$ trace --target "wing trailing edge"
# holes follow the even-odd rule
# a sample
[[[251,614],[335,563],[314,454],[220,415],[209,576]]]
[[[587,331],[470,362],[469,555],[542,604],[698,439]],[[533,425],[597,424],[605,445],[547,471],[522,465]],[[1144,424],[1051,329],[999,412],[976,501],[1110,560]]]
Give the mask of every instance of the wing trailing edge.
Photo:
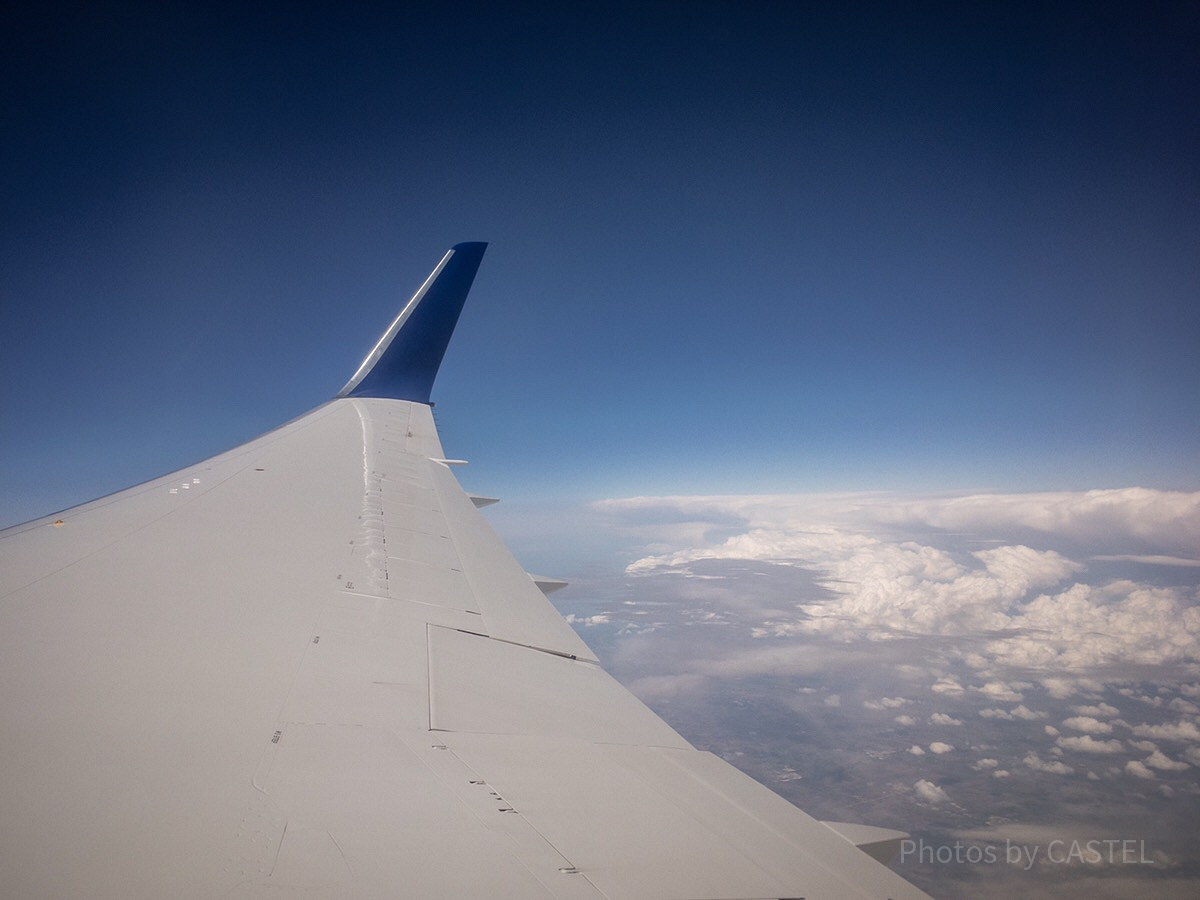
[[[449,250],[400,313],[364,360],[357,371],[336,397],[366,397],[399,399],[428,404],[433,383],[487,245],[483,242],[458,243]]]

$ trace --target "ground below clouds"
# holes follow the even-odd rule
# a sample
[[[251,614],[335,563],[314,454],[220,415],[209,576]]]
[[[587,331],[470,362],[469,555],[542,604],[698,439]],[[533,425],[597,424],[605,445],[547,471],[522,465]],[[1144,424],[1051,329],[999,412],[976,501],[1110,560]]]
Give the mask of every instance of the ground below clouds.
[[[1137,491],[924,498],[869,495],[807,497],[645,498],[596,504],[587,526],[626,535],[624,569],[594,570],[554,598],[616,676],[697,746],[716,752],[818,818],[902,827],[915,839],[894,867],[938,897],[1010,896],[1195,896],[1200,890],[1200,853],[1192,837],[1200,823],[1200,647],[1198,495]]]

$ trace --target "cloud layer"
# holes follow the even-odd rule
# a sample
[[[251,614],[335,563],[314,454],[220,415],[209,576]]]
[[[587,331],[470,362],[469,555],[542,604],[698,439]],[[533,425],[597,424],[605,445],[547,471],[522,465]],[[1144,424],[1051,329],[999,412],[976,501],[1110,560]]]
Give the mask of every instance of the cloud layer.
[[[941,847],[1004,832],[1070,842],[1083,834],[1138,839],[1156,864],[1120,872],[1132,895],[1157,895],[1168,882],[1193,896],[1200,855],[1191,842],[1200,775],[1200,495],[1138,489],[1069,493],[909,497],[885,494],[633,498],[600,502],[596,530],[620,536],[628,563],[587,609],[573,609],[574,620],[614,673],[696,744],[721,754],[819,817],[899,827]],[[1098,873],[1084,870],[1070,874],[1031,865],[1029,870],[941,869],[924,873],[937,896],[977,896],[984,882],[999,896],[1075,887],[1077,896],[1090,896]]]
[[[1130,568],[1182,566],[1200,560],[1200,494],[1132,489],[1073,493],[906,498],[887,495],[649,498],[603,501],[601,510],[634,521],[670,517],[672,523],[660,533],[656,551],[628,565],[629,574],[683,572],[699,559],[749,560],[801,567],[816,573],[828,595],[798,602],[792,615],[778,617],[763,625],[763,638],[815,633],[839,640],[895,640],[917,637],[970,638],[951,647],[974,668],[985,673],[1017,669],[1051,677],[1120,679],[1147,667],[1174,667],[1185,674],[1200,675],[1200,616],[1194,587],[1105,574],[1119,558]]]

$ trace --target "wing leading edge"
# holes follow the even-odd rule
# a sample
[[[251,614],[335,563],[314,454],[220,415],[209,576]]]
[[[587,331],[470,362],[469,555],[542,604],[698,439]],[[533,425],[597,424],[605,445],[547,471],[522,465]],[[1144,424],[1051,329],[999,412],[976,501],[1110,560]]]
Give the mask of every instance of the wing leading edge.
[[[499,540],[448,468],[428,403],[430,388],[483,252],[484,244],[461,244],[450,250],[337,398],[298,420],[220,456],[124,492],[0,533],[0,679],[6,694],[0,738],[0,886],[21,897],[297,897],[492,896],[576,898],[921,897],[922,893],[839,835],[711,754],[698,751],[610,677]]]

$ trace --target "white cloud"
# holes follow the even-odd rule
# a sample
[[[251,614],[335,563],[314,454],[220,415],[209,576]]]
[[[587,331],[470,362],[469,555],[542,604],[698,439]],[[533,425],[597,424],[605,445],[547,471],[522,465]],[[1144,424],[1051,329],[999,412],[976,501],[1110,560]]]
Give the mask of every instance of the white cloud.
[[[680,640],[652,663],[650,642],[628,641],[625,662],[637,658],[634,675],[682,666],[718,697],[732,697],[717,680],[765,674],[773,677],[737,686],[781,690],[798,714],[786,720],[799,729],[821,703],[842,703],[835,716],[820,716],[822,729],[854,721],[852,735],[882,728],[885,745],[869,748],[879,796],[906,784],[890,803],[935,804],[973,817],[991,794],[1005,794],[1013,804],[1035,795],[1038,809],[1055,820],[1095,816],[1103,836],[1128,833],[1125,814],[1167,807],[1155,789],[1168,784],[1178,792],[1173,805],[1194,801],[1200,762],[1200,717],[1185,703],[1200,707],[1200,637],[1194,569],[1158,569],[1152,583],[1143,566],[1097,556],[1187,554],[1134,535],[1130,519],[1089,543],[1073,518],[1062,534],[1025,525],[988,525],[981,502],[973,529],[903,528],[912,509],[886,529],[878,527],[890,498],[707,498],[708,509],[660,503],[661,519],[687,517],[687,529],[643,527],[647,549],[631,570],[647,577],[633,586],[642,596],[675,604],[679,611],[654,612]],[[680,618],[716,609],[733,611],[723,640],[676,627]],[[620,609],[620,592],[602,593],[586,613]],[[649,685],[664,696],[691,683],[668,681]],[[797,684],[815,685],[811,698],[787,690]],[[658,576],[671,568],[707,578]],[[694,715],[678,703],[672,713]],[[1196,685],[1179,686],[1181,673]],[[1115,691],[1130,686],[1127,700]]]
[[[1188,763],[1171,759],[1164,754],[1160,750],[1155,750],[1145,761],[1146,765],[1152,768],[1167,771],[1182,771],[1191,767]]]
[[[817,523],[854,523],[895,526],[917,525],[1000,538],[1022,530],[1069,538],[1078,543],[1096,547],[1095,553],[1138,557],[1176,556],[1187,561],[1200,557],[1200,492],[1171,492],[1137,487],[1079,492],[1049,492],[1022,494],[977,494],[961,496],[904,496],[886,493],[637,497],[594,502],[596,510],[633,519],[644,529],[647,517],[670,518],[653,529],[664,542],[698,541],[707,531],[710,520],[728,521],[731,516],[765,528]]]
[[[1023,699],[1023,695],[1009,686],[1001,682],[995,681],[987,683],[980,687],[972,688],[993,700],[1008,702],[1018,702]]]
[[[1094,717],[1086,716],[1077,716],[1068,718],[1063,721],[1063,725],[1074,730],[1084,732],[1090,734],[1107,734],[1112,732],[1112,727],[1109,723],[1100,721]]]
[[[1097,561],[1114,562],[1133,562],[1142,564],[1184,567],[1200,567],[1200,560],[1194,559],[1163,555],[1112,554],[1114,555],[1098,555],[1091,557]]]
[[[1161,740],[1178,741],[1200,742],[1200,729],[1191,721],[1183,720],[1174,724],[1152,725],[1144,724],[1133,727],[1133,733],[1141,737],[1147,737]]]
[[[891,521],[924,523],[950,529],[994,533],[1007,527],[1027,528],[1105,547],[1127,545],[1132,541],[1142,546],[1183,551],[1190,557],[1196,557],[1195,549],[1200,547],[1200,493],[1172,492],[1138,488],[1111,490],[1004,495],[984,494],[946,499],[900,501],[891,510]]]
[[[1036,771],[1038,771],[1061,775],[1068,775],[1073,773],[1073,769],[1060,761],[1056,760],[1048,762],[1041,760],[1037,754],[1031,752],[1023,758],[1023,763],[1028,767]]]
[[[600,614],[584,617],[580,617],[573,614],[568,614],[565,618],[568,623],[576,625],[583,625],[586,627],[591,627],[596,625],[609,623],[611,617],[607,614]]]
[[[1065,749],[1090,753],[1109,754],[1123,752],[1124,746],[1121,741],[1114,739],[1103,741],[1098,741],[1090,735],[1085,734],[1081,736],[1065,737],[1056,738],[1056,744]]]
[[[1047,677],[1043,677],[1040,682],[1050,695],[1056,699],[1065,699],[1071,696],[1080,689],[1075,678]]]
[[[1054,586],[1084,568],[1081,564],[1072,561],[1053,551],[1039,551],[1023,545],[1010,545],[977,552],[973,555],[984,564],[986,571],[1005,587],[1004,594],[1023,596],[1032,590]]]
[[[917,635],[948,637],[990,635],[982,646],[962,644],[959,658],[978,669],[1015,668],[1035,674],[1051,696],[1066,697],[1118,662],[1123,667],[1190,664],[1200,661],[1200,610],[1186,590],[1117,580],[1095,585],[1077,581],[1085,566],[1055,550],[1030,546],[1040,540],[1069,540],[1099,556],[1170,556],[1200,560],[1200,494],[1131,489],[1088,492],[920,498],[878,494],[649,498],[603,501],[596,507],[637,521],[641,533],[659,539],[653,551],[628,567],[634,575],[678,569],[705,558],[773,561],[819,572],[832,598],[803,600],[800,615],[775,621],[761,633],[781,637],[826,635],[841,640],[889,640]],[[898,525],[969,532],[1001,541],[998,546],[972,552],[933,546],[936,535],[912,541],[893,536]],[[932,688],[938,693],[962,690],[954,679],[942,678]],[[989,694],[993,699],[1019,702],[1021,690],[1009,687],[1010,694]],[[672,520],[654,529],[645,522],[647,515]],[[985,686],[1005,683],[993,677]]]
[[[831,694],[823,699],[823,704],[830,707],[839,707],[841,703],[841,697],[837,694]]]
[[[938,693],[953,695],[959,695],[964,693],[964,688],[955,680],[944,677],[931,686],[931,690]]]
[[[1150,780],[1155,778],[1154,774],[1147,766],[1137,760],[1132,760],[1126,763],[1125,771],[1139,778]]]
[[[910,700],[903,698],[892,698],[884,697],[877,701],[864,701],[863,706],[869,709],[876,710],[899,708],[911,702]]]
[[[1118,690],[1118,693],[1126,697],[1136,699],[1148,705],[1156,707],[1161,706],[1163,702],[1161,697],[1152,697],[1140,694],[1132,688],[1125,687]]]
[[[963,720],[955,718],[945,713],[937,712],[931,715],[929,719],[931,724],[947,726],[962,726]]]
[[[1200,660],[1200,609],[1191,605],[1179,589],[1144,586],[1126,580],[1098,586],[1077,583],[1058,593],[1042,594],[1022,606],[1019,615],[1010,618],[1010,625],[1021,633],[988,644],[984,652],[995,663],[1011,666],[1086,672],[1119,659],[1124,663],[1151,666]]]
[[[949,797],[943,789],[930,781],[922,779],[915,782],[913,786],[916,793],[919,798],[935,805],[948,801]]]
[[[1017,720],[1031,721],[1048,717],[1046,712],[1030,710],[1022,704],[1009,711],[998,708],[986,708],[979,711],[979,715],[985,718],[998,719],[1010,721]]]

